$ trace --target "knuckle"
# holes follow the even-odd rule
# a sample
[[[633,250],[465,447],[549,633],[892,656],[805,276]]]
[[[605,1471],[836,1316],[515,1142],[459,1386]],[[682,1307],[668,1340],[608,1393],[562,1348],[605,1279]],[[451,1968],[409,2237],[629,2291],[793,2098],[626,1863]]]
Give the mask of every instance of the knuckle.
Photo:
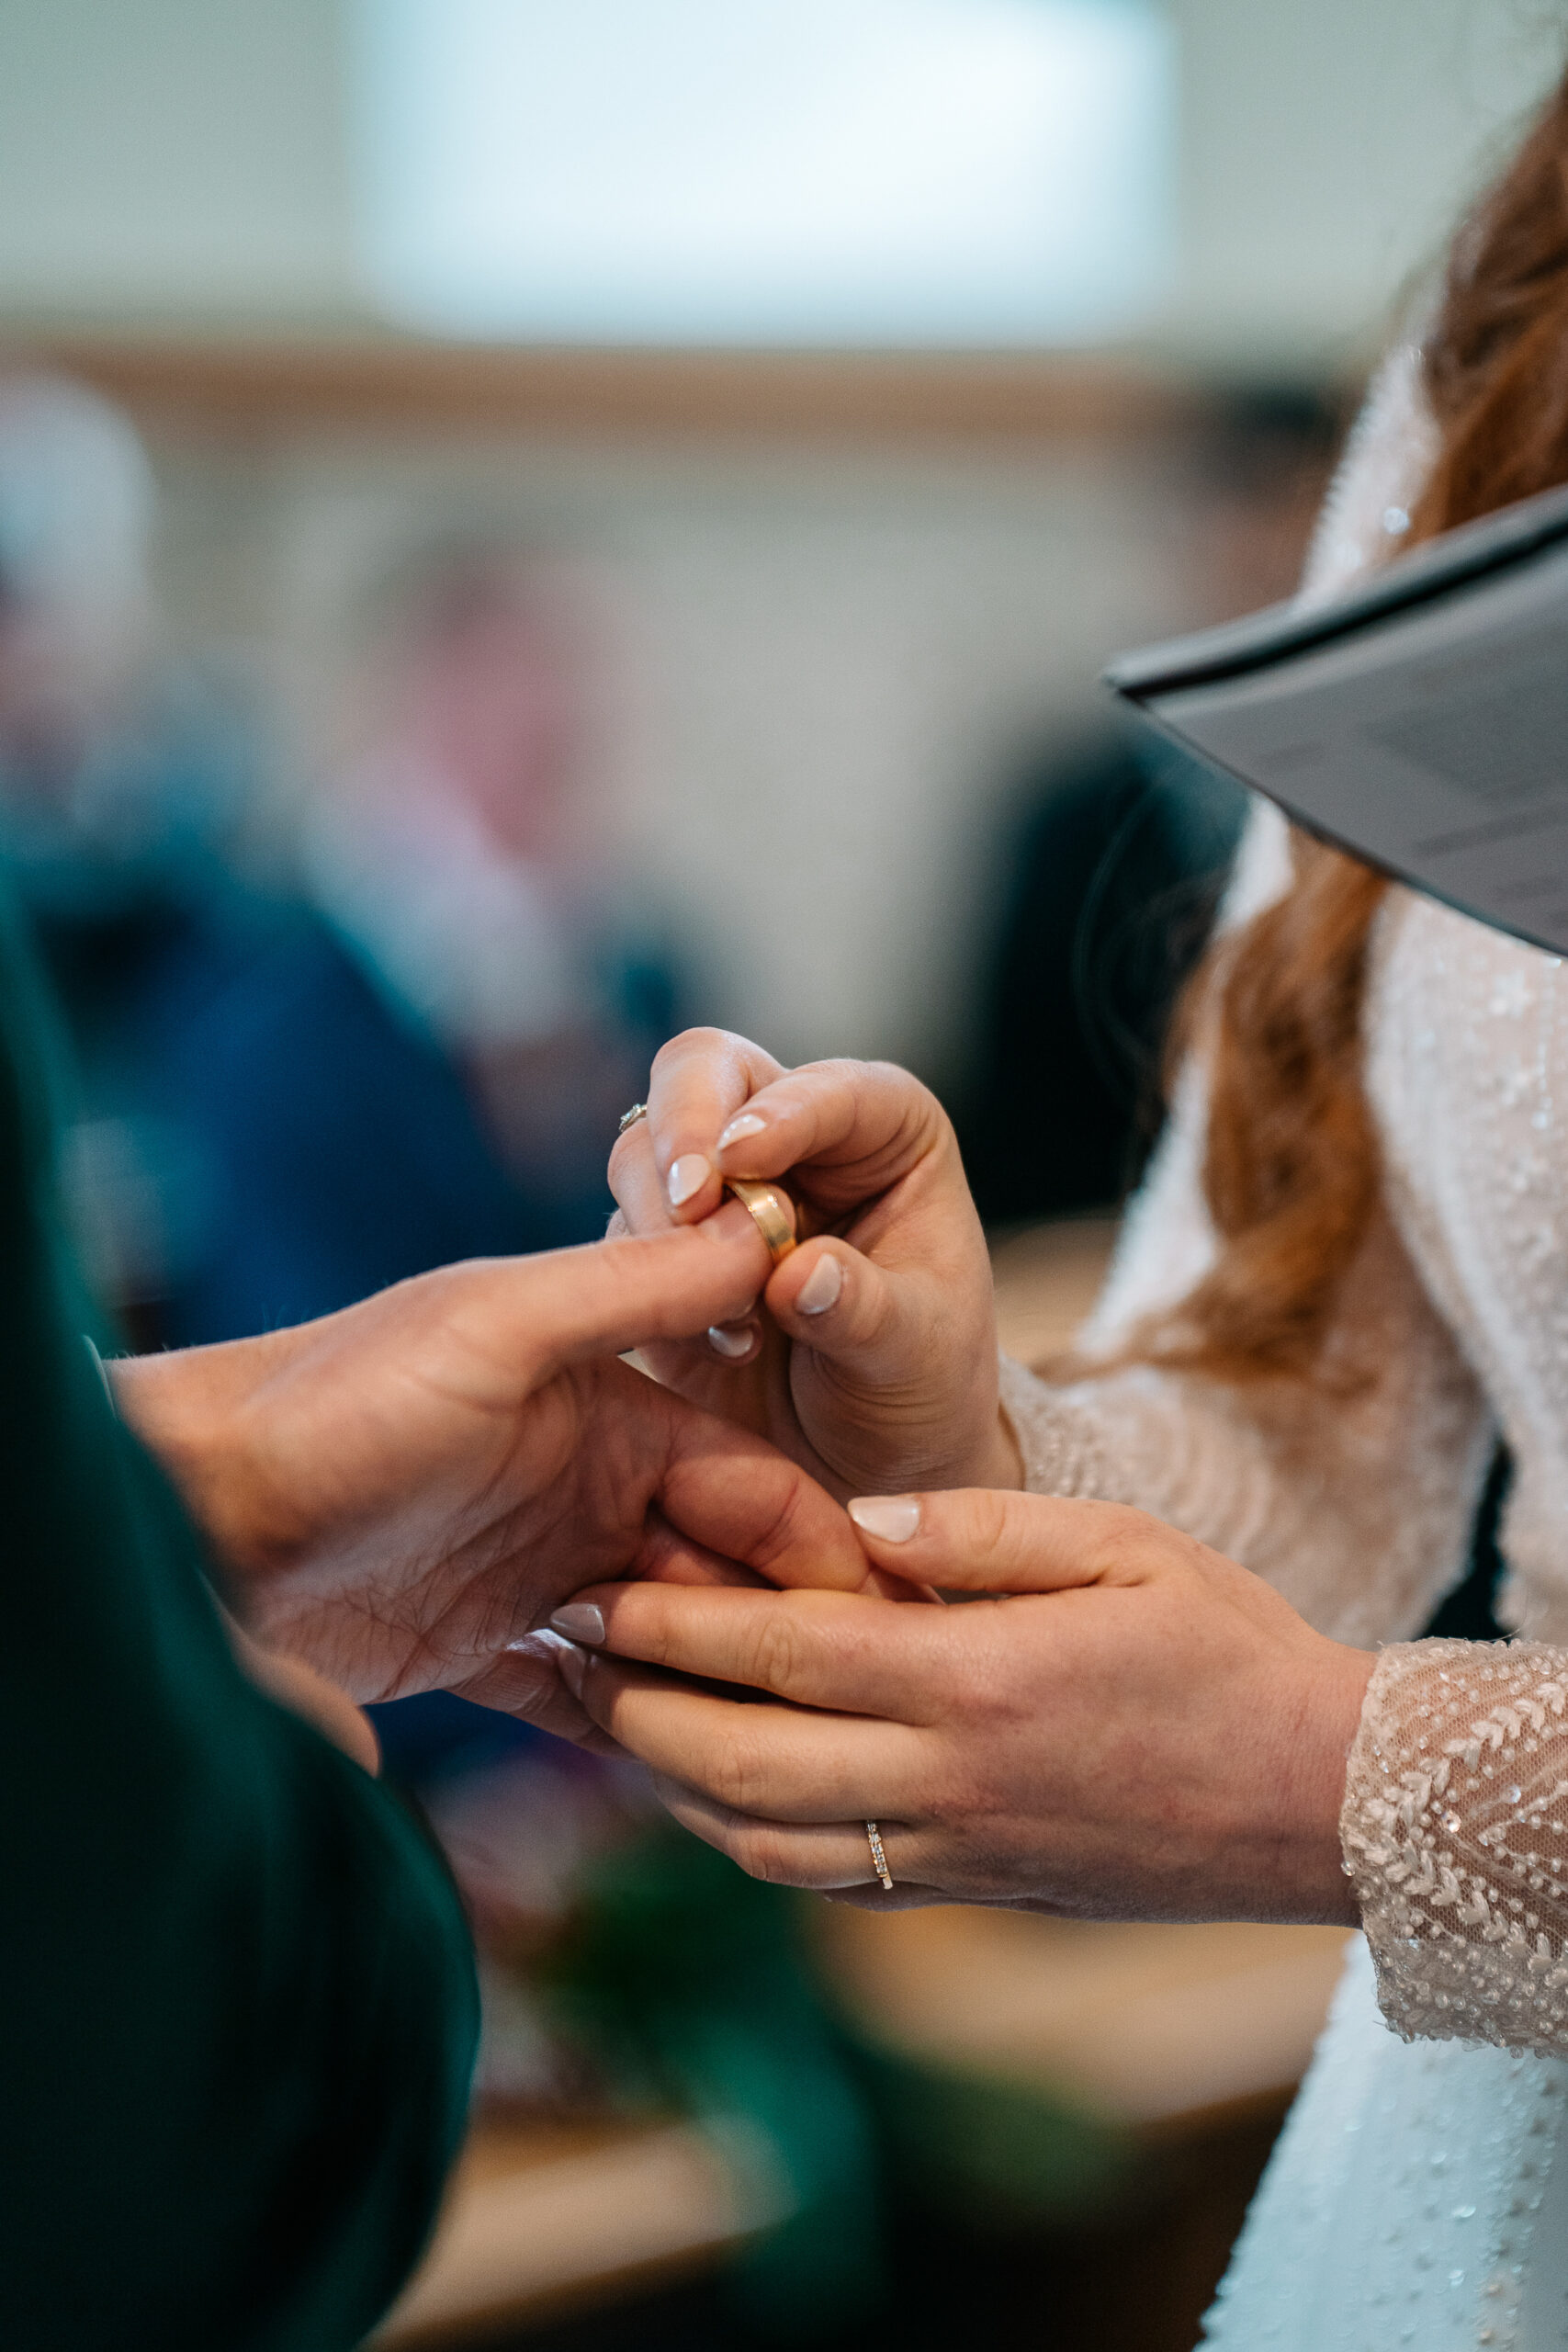
[[[947,1721],[962,1725],[963,1744],[960,1769],[937,1777],[942,1786],[953,1792],[964,1782],[988,1734],[1013,1713],[1017,1638],[1006,1620],[1010,1604],[998,1604],[986,1611],[993,1620],[984,1637],[965,1650],[950,1690]]]
[[[786,1607],[767,1610],[750,1645],[747,1680],[786,1698],[795,1695],[804,1681],[805,1661],[802,1631]]]
[[[722,1744],[715,1758],[711,1779],[711,1794],[728,1810],[739,1815],[750,1815],[756,1808],[763,1780],[760,1760],[752,1744],[744,1736],[733,1736]]]
[[[963,1735],[956,1740],[931,1739],[918,1768],[909,1772],[900,1810],[927,1826],[962,1832],[974,1822],[977,1799],[978,1770],[976,1760],[967,1751],[973,1726],[966,1722]]]
[[[883,1060],[865,1066],[869,1080],[891,1091],[897,1101],[900,1134],[906,1143],[933,1142],[951,1126],[947,1114],[936,1094],[904,1067]]]
[[[1105,1515],[1098,1531],[1097,1548],[1105,1566],[1117,1572],[1128,1573],[1146,1563],[1150,1548],[1150,1539],[1158,1525],[1146,1515],[1129,1505],[1105,1505]]]
[[[928,1108],[935,1114],[945,1117],[938,1099],[928,1087],[905,1067],[886,1059],[877,1059],[850,1066],[870,1078],[897,1089],[911,1104]]]
[[[748,1826],[736,1834],[730,1848],[732,1857],[749,1876],[764,1883],[790,1884],[798,1882],[799,1871],[792,1871],[784,1842],[777,1831],[770,1827]]]
[[[693,1059],[710,1057],[732,1048],[739,1041],[729,1033],[713,1026],[700,1025],[686,1029],[663,1044],[656,1054],[651,1067],[654,1074],[664,1075]]]
[[[634,1162],[634,1156],[640,1148],[635,1128],[616,1139],[611,1149],[607,1165],[608,1180],[612,1193],[619,1203],[621,1189],[625,1184]]]
[[[964,1841],[973,1837],[978,1822],[989,1817],[997,1804],[998,1793],[989,1784],[986,1775],[977,1772],[953,1774],[929,1794],[922,1812],[929,1826]]]
[[[875,1353],[902,1340],[909,1328],[908,1299],[897,1281],[855,1253],[855,1264],[847,1264],[851,1253],[846,1250],[840,1258],[844,1272],[837,1334],[841,1343]]]
[[[642,1605],[627,1608],[624,1598],[612,1599],[604,1611],[606,1622],[606,1638],[613,1643],[619,1633],[622,1656],[643,1666],[662,1669],[671,1665],[673,1646],[664,1602],[668,1589],[650,1582],[642,1582],[626,1589]]]
[[[985,1556],[992,1556],[1007,1546],[1010,1521],[1010,1498],[1003,1490],[987,1487],[973,1490],[971,1540],[976,1549]]]

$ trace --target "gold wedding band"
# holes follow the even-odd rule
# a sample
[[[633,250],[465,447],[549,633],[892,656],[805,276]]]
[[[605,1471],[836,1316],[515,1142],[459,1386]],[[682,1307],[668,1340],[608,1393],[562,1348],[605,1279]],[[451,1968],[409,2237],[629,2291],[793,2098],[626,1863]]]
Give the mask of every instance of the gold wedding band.
[[[885,1851],[877,1823],[868,1819],[865,1824],[874,1867],[885,1892],[893,1892],[894,1883],[887,1864]]]
[[[633,1125],[648,1118],[648,1105],[644,1102],[637,1102],[629,1108],[620,1118],[617,1130],[618,1136],[624,1136]]]
[[[773,1183],[756,1180],[726,1180],[726,1189],[742,1204],[753,1219],[768,1250],[775,1269],[796,1247],[796,1223],[795,1204],[788,1194]]]

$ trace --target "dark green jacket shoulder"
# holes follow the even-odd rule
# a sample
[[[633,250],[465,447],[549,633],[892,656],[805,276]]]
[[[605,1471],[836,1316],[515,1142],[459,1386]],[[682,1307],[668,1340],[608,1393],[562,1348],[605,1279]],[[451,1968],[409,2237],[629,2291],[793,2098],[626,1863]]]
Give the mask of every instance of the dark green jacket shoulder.
[[[329,2352],[355,2344],[395,2293],[423,2242],[462,2129],[476,2029],[471,1953],[454,1894],[439,1859],[398,1804],[301,1722],[263,1698],[233,1665],[191,1529],[157,1470],[118,1424],[82,1334],[89,1316],[52,1210],[53,1144],[35,976],[0,908],[0,1939],[5,1984],[0,2017],[0,2340],[10,2351]]]

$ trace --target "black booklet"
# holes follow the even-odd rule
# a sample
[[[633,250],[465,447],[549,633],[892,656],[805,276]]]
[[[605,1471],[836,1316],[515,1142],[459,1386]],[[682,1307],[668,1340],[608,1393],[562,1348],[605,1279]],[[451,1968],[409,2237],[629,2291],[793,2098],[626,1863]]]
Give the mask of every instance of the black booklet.
[[[1284,605],[1213,631],[1121,657],[1106,674],[1115,694],[1168,738],[1268,796],[1307,831],[1487,923],[1556,953],[1568,953],[1568,489],[1552,490],[1461,528],[1397,559],[1340,597],[1314,609]]]

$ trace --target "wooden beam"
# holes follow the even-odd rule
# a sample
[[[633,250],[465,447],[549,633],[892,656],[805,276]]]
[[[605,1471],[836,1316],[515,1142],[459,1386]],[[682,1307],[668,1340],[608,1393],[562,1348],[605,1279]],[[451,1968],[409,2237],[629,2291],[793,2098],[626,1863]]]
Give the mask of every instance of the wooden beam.
[[[152,431],[191,430],[249,440],[333,432],[682,439],[953,440],[1023,444],[1067,440],[1121,441],[1190,426],[1203,411],[1203,397],[1191,384],[1114,359],[1043,356],[526,349],[436,345],[410,340],[228,340],[9,330],[0,322],[0,364],[51,366],[97,387]]]

